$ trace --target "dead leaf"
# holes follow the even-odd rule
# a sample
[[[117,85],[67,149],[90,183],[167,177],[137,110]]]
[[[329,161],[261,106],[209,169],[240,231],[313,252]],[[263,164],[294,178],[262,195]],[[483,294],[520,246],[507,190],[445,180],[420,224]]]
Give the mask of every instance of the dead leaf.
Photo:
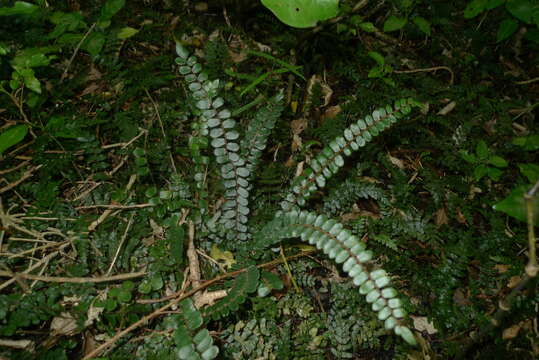
[[[461,224],[467,224],[467,222],[465,218],[460,209],[461,208],[457,208],[456,220]]]
[[[228,43],[228,52],[231,59],[234,63],[239,63],[245,60],[248,56],[247,51],[248,51],[248,47],[239,35],[233,35]]]
[[[437,210],[435,217],[435,224],[439,226],[448,224],[448,217],[445,208],[441,208]]]
[[[388,153],[388,158],[391,163],[397,167],[402,170],[406,168],[405,167],[404,162],[400,159],[396,157],[394,157],[389,154]]]
[[[214,244],[211,249],[210,253],[210,257],[211,257],[215,260],[220,263],[224,263],[224,267],[229,269],[232,265],[236,263],[236,261],[231,251],[223,251],[218,248],[216,244]]]
[[[100,87],[97,83],[91,83],[77,96],[81,97],[91,94],[95,94]]]
[[[332,119],[336,117],[342,110],[340,105],[336,105],[334,106],[328,107],[325,111],[321,116],[321,120]]]
[[[456,106],[456,102],[455,101],[451,101],[439,111],[438,111],[437,115],[441,115],[444,116],[451,112]]]
[[[296,167],[295,176],[296,177],[300,176],[303,172],[304,166],[305,165],[305,161],[302,161],[298,163]]]
[[[296,163],[293,157],[294,156],[290,156],[287,160],[284,165],[285,167],[290,168],[294,166],[295,166]]]
[[[88,330],[84,332],[83,339],[83,354],[86,355],[90,353],[95,349],[96,349],[98,345],[92,333],[92,332]]]
[[[29,352],[34,352],[35,348],[35,345],[34,341],[21,339],[21,340],[4,339],[0,339],[0,347],[7,347],[15,349],[25,350]],[[0,360],[7,360],[7,358],[2,358],[4,357],[0,356]]]
[[[95,301],[100,300],[105,300],[107,295],[106,296],[106,292],[100,292],[95,298],[92,302],[87,312],[87,318],[84,325],[87,327],[93,324],[94,321],[98,319],[105,308],[103,307],[99,307],[95,306]]]
[[[291,126],[292,134],[294,135],[298,135],[305,130],[308,126],[308,120],[305,118],[300,118],[292,121],[290,125]]]
[[[410,315],[410,316],[413,320],[414,328],[417,330],[422,332],[425,331],[430,335],[437,333],[438,331],[434,326],[433,322],[429,322],[427,317],[416,316]]]
[[[459,288],[457,288],[453,296],[453,301],[458,305],[463,306],[467,306],[472,305],[472,302],[467,298],[468,294],[467,294],[465,289]]]
[[[50,325],[50,329],[57,334],[62,335],[68,335],[66,336],[74,335],[77,331],[78,326],[76,320],[72,314],[67,312],[63,312],[58,316],[54,317]]]
[[[215,291],[210,291],[212,292],[205,291],[198,297],[195,300],[195,307],[198,309],[206,305],[211,306],[218,300],[226,296],[227,294],[227,290],[219,290]]]
[[[509,267],[509,265],[503,264],[497,264],[494,266],[495,270],[497,270],[499,274],[502,274],[508,271]]]
[[[512,288],[513,288],[518,285],[519,282],[520,284],[521,278],[518,276],[512,276],[509,280],[507,287]]]
[[[294,133],[292,141],[291,148],[293,152],[297,152],[298,150],[302,149],[303,145],[302,144],[302,139],[299,135],[295,134]]]
[[[328,105],[330,101],[333,94],[333,90],[329,86],[321,77],[317,75],[313,75],[309,80],[307,84],[307,92],[305,104],[305,108],[308,112],[312,104],[313,96],[313,89],[315,85],[319,85],[320,87],[324,102],[321,106],[323,107]]]
[[[194,6],[194,10],[198,12],[204,12],[208,10],[208,4],[205,2],[197,2]]]
[[[521,324],[516,324],[506,329],[505,328],[502,334],[502,339],[506,340],[513,339],[518,336],[518,334],[521,328]]]

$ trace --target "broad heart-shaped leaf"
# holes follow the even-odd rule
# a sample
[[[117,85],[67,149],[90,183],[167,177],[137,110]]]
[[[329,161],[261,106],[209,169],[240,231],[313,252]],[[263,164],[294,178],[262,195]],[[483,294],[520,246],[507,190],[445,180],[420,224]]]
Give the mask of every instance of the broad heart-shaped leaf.
[[[489,1],[490,0],[473,0],[469,2],[464,11],[464,17],[465,19],[469,19],[473,18],[481,13],[487,9],[487,5]]]
[[[322,21],[337,16],[338,10],[338,0],[262,0],[262,4],[274,13],[274,14],[279,20],[288,25],[293,27],[302,28],[315,27],[318,21]]]
[[[508,18],[501,22],[497,32],[496,41],[499,42],[504,40],[511,36],[518,28],[519,24],[517,20],[510,18]]]
[[[83,43],[81,47],[88,52],[91,56],[95,57],[95,56],[99,55],[100,52],[105,42],[105,37],[103,33],[97,32],[92,32],[86,39]]]
[[[26,135],[28,131],[28,125],[17,125],[10,128],[0,134],[0,156],[8,148],[12,146],[17,144],[23,140]]]
[[[539,2],[536,0],[509,0],[506,4],[506,9],[516,18],[528,24],[531,24],[535,12],[539,11]]]
[[[531,189],[532,185],[522,185],[515,188],[508,197],[493,206],[493,209],[503,212],[523,222],[527,222],[527,209],[526,202],[524,198],[524,194]],[[534,223],[537,227],[539,224],[539,196],[536,195],[533,201],[533,205]]]
[[[417,27],[424,33],[429,36],[431,35],[431,24],[425,18],[418,16],[416,16],[412,18],[412,20]]]
[[[407,18],[399,18],[393,15],[392,15],[388,17],[383,26],[383,31],[386,32],[390,32],[402,29],[407,23]]]
[[[101,9],[101,13],[99,19],[100,22],[105,22],[109,20],[119,11],[123,8],[125,4],[125,0],[108,0]]]

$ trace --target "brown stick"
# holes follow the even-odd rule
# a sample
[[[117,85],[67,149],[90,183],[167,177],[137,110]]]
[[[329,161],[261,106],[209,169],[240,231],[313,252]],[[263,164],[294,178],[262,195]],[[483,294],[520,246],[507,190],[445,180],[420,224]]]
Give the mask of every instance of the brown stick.
[[[23,279],[34,280],[46,282],[65,283],[96,283],[111,282],[136,278],[144,276],[148,273],[145,272],[139,272],[120,274],[115,275],[111,276],[97,277],[60,277],[46,276],[36,275],[24,273],[13,273],[8,271],[4,271],[0,270],[0,277],[11,277],[16,276]]]
[[[403,70],[396,70],[392,72],[397,73],[408,73],[427,72],[431,72],[439,70],[445,70],[449,72],[450,74],[450,85],[453,85],[454,81],[454,74],[452,70],[449,67],[445,66],[434,66],[436,67],[423,68],[419,69]]]
[[[227,278],[234,277],[248,270],[245,268],[236,271],[221,275],[213,279],[204,282],[199,286],[175,298],[165,305],[151,313],[145,316],[125,329],[117,333],[110,339],[105,342],[85,356],[82,360],[88,360],[94,358],[113,345],[121,338],[130,332],[147,323],[151,320],[161,315],[167,310],[184,299],[189,297],[198,292],[214,284]],[[258,268],[273,266],[281,263],[283,260],[280,258],[265,264],[257,265]],[[318,250],[310,250],[288,257],[289,260],[308,255]],[[177,295],[175,293],[173,297]]]
[[[74,208],[77,210],[94,209],[98,208],[111,209],[111,210],[118,209],[134,209],[150,207],[154,206],[155,205],[148,203],[144,203],[146,204],[123,205],[115,205],[111,204],[107,205],[103,204],[104,205],[93,205],[81,206]]]
[[[11,183],[0,189],[0,194],[1,194],[10,190],[14,188],[32,176],[35,171],[42,167],[42,165],[38,165],[26,171],[19,179],[12,183]]]

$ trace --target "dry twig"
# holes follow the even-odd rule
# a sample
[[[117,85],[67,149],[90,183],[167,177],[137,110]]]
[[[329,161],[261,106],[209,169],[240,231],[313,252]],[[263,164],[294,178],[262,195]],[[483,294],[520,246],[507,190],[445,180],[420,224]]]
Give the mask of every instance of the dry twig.
[[[153,319],[167,312],[172,307],[181,301],[210,286],[225,279],[237,276],[247,270],[246,268],[221,275],[213,279],[203,282],[197,287],[180,295],[175,294],[168,298],[172,299],[168,304],[164,305],[150,314],[147,315],[142,318],[123,330],[118,332],[111,338],[96,348],[84,357],[82,360],[88,360],[97,357],[104,351],[112,347],[118,340],[132,331],[148,323]],[[270,267],[282,263],[283,259],[279,258],[268,263],[256,266],[260,268]],[[290,260],[310,254],[318,250],[313,250],[311,251],[307,251],[288,257],[287,260]]]

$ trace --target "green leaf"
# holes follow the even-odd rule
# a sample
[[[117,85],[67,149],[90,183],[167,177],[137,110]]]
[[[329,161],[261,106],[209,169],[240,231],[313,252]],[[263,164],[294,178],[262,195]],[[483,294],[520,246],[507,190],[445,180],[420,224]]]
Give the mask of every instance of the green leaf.
[[[139,32],[140,31],[136,29],[131,27],[125,27],[121,29],[117,35],[117,38],[120,39],[125,39],[129,38],[133,36]]]
[[[13,7],[4,7],[0,8],[0,16],[24,15],[30,15],[34,13],[36,11],[40,9],[37,5],[33,4],[23,1],[16,1]]]
[[[167,239],[169,243],[170,247],[170,252],[171,256],[175,261],[177,265],[182,264],[183,260],[183,256],[184,242],[185,234],[183,228],[180,226],[174,225],[168,229],[167,234]]]
[[[407,23],[407,18],[399,18],[393,15],[392,15],[388,17],[383,26],[383,31],[386,32],[390,32],[402,29]]]
[[[2,155],[4,151],[10,147],[15,145],[21,142],[24,138],[28,132],[28,125],[17,125],[9,128],[5,131],[0,134],[0,155]]]
[[[25,68],[30,68],[49,65],[51,59],[45,55],[52,50],[49,48],[27,48],[18,53],[14,59],[13,58],[12,64],[14,67]]]
[[[476,180],[480,180],[483,176],[487,175],[489,171],[489,167],[483,164],[479,164],[474,170],[474,176]]]
[[[150,279],[150,283],[153,290],[160,290],[163,286],[164,285],[162,277],[158,274],[154,274]]]
[[[528,151],[532,151],[539,150],[539,135],[530,135],[528,136],[515,138],[512,143],[515,145],[520,146],[525,150]]]
[[[527,178],[530,183],[534,183],[538,181],[539,179],[539,165],[529,163],[531,164],[518,164],[521,173]]]
[[[145,280],[141,282],[138,288],[138,291],[143,294],[148,294],[151,292],[152,288],[152,286],[150,282],[146,280]]]
[[[322,21],[337,16],[339,7],[338,6],[339,0],[290,0],[286,1],[278,0],[262,0],[262,4],[267,8],[272,11],[277,18],[284,23],[293,27],[302,28],[315,27],[318,21]]]
[[[131,293],[130,291],[122,290],[118,292],[118,300],[124,303],[127,303],[131,301],[132,297]]]
[[[428,36],[432,35],[431,34],[431,23],[424,18],[419,16],[414,16],[412,19],[412,20],[417,27],[424,33]]]
[[[493,206],[493,210],[501,211],[523,222],[527,222],[527,217],[526,204],[524,199],[524,195],[533,185],[521,185],[512,190],[512,191],[508,197]],[[536,226],[539,225],[539,197],[535,196],[532,204],[534,216],[534,223]]]
[[[98,21],[104,23],[104,24],[108,22],[115,14],[123,8],[125,4],[125,0],[108,0],[103,7],[102,7],[100,16]]]
[[[498,181],[501,176],[503,172],[500,170],[496,168],[492,167],[487,167],[487,174],[492,180],[497,181]]]
[[[368,74],[368,78],[378,78],[383,76],[384,74],[382,67],[376,66],[372,68],[371,69]]]
[[[16,71],[22,78],[25,86],[31,90],[37,93],[41,93],[41,88],[39,80],[36,78],[33,69],[29,68],[24,68],[14,67]]]
[[[486,141],[481,140],[477,143],[476,148],[476,154],[480,160],[485,160],[488,156],[489,152],[488,147],[485,142]]]
[[[67,138],[74,139],[79,137],[83,134],[76,128],[74,128],[67,123],[68,118],[66,116],[54,115],[49,118],[49,119],[45,128],[52,136],[63,138]]]
[[[506,4],[506,9],[516,18],[528,24],[532,24],[533,15],[539,8],[539,4],[537,1],[525,0],[508,0]]]
[[[182,311],[182,314],[186,321],[188,328],[192,330],[195,330],[200,327],[203,323],[203,319],[199,311],[195,307],[191,299],[188,298],[179,303]]]
[[[474,154],[470,154],[466,151],[464,150],[460,150],[459,153],[464,160],[469,163],[473,164],[477,162],[477,159],[475,155]]]
[[[508,166],[508,162],[506,160],[499,156],[493,155],[494,156],[490,156],[488,160],[488,163],[497,167],[503,168]]]
[[[385,64],[385,60],[383,56],[379,53],[374,51],[370,51],[369,53],[368,51],[368,56],[375,60],[378,64],[382,66]]]
[[[9,47],[8,47],[5,45],[1,43],[0,44],[0,56],[7,55],[9,52]]]
[[[487,9],[488,0],[471,0],[473,1],[469,2],[464,11],[464,18],[466,19],[470,19],[475,17]]]
[[[84,42],[81,47],[88,52],[91,56],[95,57],[95,56],[99,55],[100,52],[105,42],[105,38],[104,34],[97,32],[92,32],[87,38]]]
[[[503,5],[506,1],[507,0],[488,0],[488,1],[485,8],[488,10],[491,10],[499,6]]]
[[[364,22],[359,24],[359,28],[364,31],[370,33],[376,32],[377,30],[375,26],[372,22]]]
[[[282,290],[284,286],[284,285],[280,277],[275,274],[271,272],[266,271],[262,271],[261,274],[261,278],[262,280],[266,285],[269,289]]]
[[[519,25],[518,21],[514,20],[515,19],[508,18],[501,22],[497,32],[496,41],[499,42],[503,41],[509,37],[517,30]]]

